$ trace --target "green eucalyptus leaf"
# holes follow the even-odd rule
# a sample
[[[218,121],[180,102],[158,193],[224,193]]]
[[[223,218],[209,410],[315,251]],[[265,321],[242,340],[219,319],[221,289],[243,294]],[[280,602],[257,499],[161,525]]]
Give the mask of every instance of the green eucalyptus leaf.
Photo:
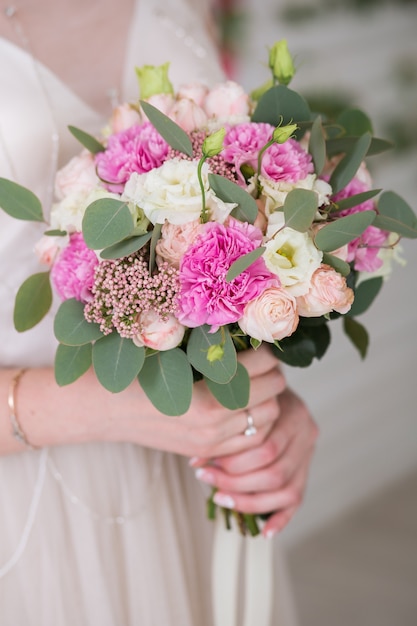
[[[337,257],[328,253],[323,253],[323,263],[328,265],[345,277],[348,276],[351,270],[350,266],[348,263]]]
[[[50,283],[50,271],[35,274],[26,279],[19,289],[16,296],[14,308],[14,324],[17,331],[22,332],[32,328],[42,320],[48,312],[52,304],[52,291]]]
[[[358,137],[337,137],[326,140],[326,150],[328,158],[339,154],[349,152],[358,140]],[[385,140],[373,137],[366,156],[372,156],[393,148],[393,144]]]
[[[171,350],[159,352],[146,358],[144,365],[138,375],[139,381],[147,396],[157,409],[166,415],[177,416],[184,414],[190,406],[193,388],[193,376],[191,366],[184,352],[179,347]]]
[[[370,306],[382,288],[383,280],[381,277],[375,277],[362,282],[355,288],[355,298],[352,307],[348,313],[349,317],[355,317],[365,312]]]
[[[320,115],[314,121],[312,125],[309,143],[309,152],[311,155],[313,160],[315,172],[318,176],[322,172],[326,162],[326,146],[323,128]]]
[[[149,261],[149,272],[152,276],[155,266],[156,262],[156,246],[161,235],[162,228],[162,224],[155,224],[152,233],[150,246]]]
[[[32,221],[43,222],[44,220],[41,202],[33,192],[26,188],[10,180],[4,178],[0,178],[0,207],[13,218],[28,221]]]
[[[318,196],[314,191],[302,189],[294,189],[286,195],[283,208],[285,219],[285,226],[289,227],[300,232],[306,232],[310,227],[314,219],[318,206]]]
[[[266,247],[262,246],[250,252],[243,255],[233,262],[228,271],[226,275],[226,281],[230,282],[244,271],[258,259],[262,256],[264,251]]]
[[[54,330],[55,336],[60,343],[70,346],[75,346],[84,345],[102,337],[103,335],[98,324],[89,322],[85,319],[84,312],[85,305],[76,299],[72,298],[62,302],[56,314],[54,321]]]
[[[291,366],[304,367],[310,366],[314,358],[321,359],[330,344],[330,333],[327,323],[321,323],[314,326],[304,326],[300,324],[291,336],[280,341],[280,349],[274,345],[270,346],[278,359]]]
[[[46,236],[57,237],[63,237],[67,235],[67,231],[55,229],[51,229],[53,230],[48,230],[44,232],[45,237]]]
[[[359,352],[363,360],[367,353],[368,348],[369,344],[369,336],[365,328],[356,320],[346,315],[343,319],[343,325],[345,333]]]
[[[278,85],[267,91],[260,99],[252,116],[252,122],[267,122],[276,127],[280,125],[284,125],[311,120],[311,113],[307,102],[301,95],[294,91],[283,85]],[[294,134],[298,137],[302,135],[303,131],[301,129]]]
[[[89,134],[82,130],[76,127],[70,125],[68,128],[72,135],[89,151],[93,154],[97,154],[104,151],[105,147],[95,138]]]
[[[250,379],[247,370],[242,364],[238,363],[236,372],[233,378],[226,384],[219,384],[214,382],[208,378],[205,378],[207,385],[214,396],[223,406],[231,410],[234,410],[246,407],[249,401]]]
[[[193,329],[190,335],[187,346],[187,354],[189,361],[194,368],[206,377],[215,382],[221,384],[227,383],[232,379],[236,372],[237,364],[236,350],[227,327],[223,327],[213,334],[209,332],[210,326],[204,325]],[[215,360],[209,360],[209,352],[212,346],[222,346],[222,358]]]
[[[193,150],[191,141],[187,133],[168,117],[151,104],[141,100],[140,103],[143,110],[150,121],[159,133],[173,149],[185,154],[190,157],[193,157]]]
[[[152,237],[152,230],[144,235],[127,238],[101,251],[100,256],[103,259],[119,259],[133,254],[143,247]]]
[[[346,216],[329,223],[321,228],[315,235],[315,243],[318,248],[325,252],[331,252],[339,248],[360,236],[365,230],[374,221],[376,214],[374,211],[365,211]]]
[[[373,224],[382,229],[397,233],[402,236],[409,238],[417,238],[417,218],[410,206],[397,194],[391,191],[387,191],[382,194],[378,203],[378,214]]]
[[[145,359],[145,348],[136,346],[131,339],[123,338],[116,332],[112,332],[94,343],[92,355],[93,365],[97,377],[102,386],[113,393],[119,393],[128,387],[137,376],[143,366]]]
[[[334,193],[338,192],[342,189],[352,180],[365,157],[371,143],[371,134],[366,133],[357,139],[353,146],[345,155],[338,164],[332,174],[330,180],[330,184]]]
[[[381,192],[381,189],[375,189],[353,195],[343,199],[337,201],[332,209],[333,212],[335,210],[340,211],[345,210],[363,203],[364,202],[371,199]]]
[[[235,183],[227,179],[220,175],[214,174],[209,174],[208,178],[210,186],[216,195],[218,197],[225,202],[230,203],[236,203],[238,206],[233,209],[232,216],[241,221],[253,224],[258,214],[258,208],[255,200],[247,191]]]
[[[85,373],[90,368],[92,361],[92,345],[88,344],[81,346],[69,346],[60,344],[57,349],[55,357],[55,378],[58,385],[63,386],[73,383]]]
[[[366,133],[374,134],[370,118],[362,111],[355,108],[344,110],[337,118],[336,122],[342,126],[345,129],[346,135],[358,137]]]
[[[88,206],[85,212],[82,224],[82,229],[85,242],[88,247],[94,250],[107,248],[119,242],[128,237],[132,232],[134,228],[133,218],[126,202],[110,198],[102,198],[95,201]]]

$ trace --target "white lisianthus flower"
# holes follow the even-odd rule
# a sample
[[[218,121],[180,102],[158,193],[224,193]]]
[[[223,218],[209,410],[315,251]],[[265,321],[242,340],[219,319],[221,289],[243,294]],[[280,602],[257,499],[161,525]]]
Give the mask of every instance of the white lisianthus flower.
[[[323,256],[322,252],[317,249],[308,233],[303,233],[284,226],[284,217],[282,212],[271,215],[267,233],[267,240],[265,244],[266,249],[263,256],[266,265],[270,271],[278,276],[282,285],[294,296],[301,296],[309,290],[311,277],[316,269],[320,266]]]
[[[357,277],[356,286],[361,283],[374,278],[380,277],[386,280],[390,277],[392,270],[392,263],[395,262],[402,266],[404,266],[408,263],[402,255],[404,251],[401,245],[397,244],[398,239],[399,237],[397,233],[391,232],[383,247],[378,252],[378,256],[383,262],[380,268],[373,272],[367,272],[363,271],[359,272]]]
[[[111,198],[120,200],[120,196],[109,192],[102,188],[97,188],[88,193],[78,192],[71,193],[59,202],[54,204],[51,211],[50,222],[51,229],[63,230],[69,232],[82,232],[82,221],[87,207],[96,200],[103,198]]]
[[[163,224],[166,220],[172,224],[180,225],[199,219],[202,209],[202,194],[197,175],[197,162],[176,158],[165,161],[160,167],[143,174],[133,173],[126,184],[122,198],[142,208],[147,218],[154,224]],[[226,203],[219,199],[209,187],[208,182],[209,166],[204,162],[202,170],[202,178],[204,187],[206,191],[205,199],[210,218],[222,224],[236,205],[232,203]]]
[[[262,175],[259,176],[259,181],[262,191],[262,195],[265,199],[265,212],[267,216],[276,210],[283,207],[287,194],[294,189],[304,189],[316,192],[318,199],[318,206],[327,205],[332,194],[332,187],[325,181],[317,178],[315,174],[308,174],[305,178],[295,183],[290,183],[281,181],[277,181],[267,178]],[[248,190],[250,192],[253,186],[250,186]],[[320,219],[320,216],[317,212],[317,218]]]

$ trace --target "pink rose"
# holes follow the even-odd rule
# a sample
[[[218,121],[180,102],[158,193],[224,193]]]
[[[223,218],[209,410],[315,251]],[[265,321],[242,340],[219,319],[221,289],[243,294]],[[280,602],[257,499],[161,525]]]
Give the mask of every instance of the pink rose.
[[[59,201],[74,193],[85,193],[86,195],[96,187],[99,183],[95,168],[94,156],[88,150],[83,150],[79,155],[74,157],[62,168],[57,172],[55,180],[55,193]]]
[[[162,94],[156,94],[147,99],[147,102],[156,108],[163,113],[168,116],[171,110],[174,103],[174,99],[173,95],[168,93]],[[147,119],[146,115],[142,112],[144,119]]]
[[[318,317],[329,313],[333,311],[343,314],[347,313],[350,309],[354,299],[354,293],[352,289],[347,286],[345,278],[340,274],[328,265],[322,264],[312,275],[310,287],[309,291],[304,295],[297,298],[297,306],[299,315],[306,317]]]
[[[239,117],[249,115],[249,100],[248,96],[240,85],[232,81],[227,81],[216,86],[209,92],[205,100],[204,107],[208,117],[214,117],[223,118],[235,116]]]
[[[204,232],[198,236],[194,243],[186,252],[181,262],[180,271],[179,320],[187,326],[192,328],[205,324],[210,324],[214,333],[220,326],[238,321],[242,317],[245,305],[267,288],[279,284],[279,279],[267,269],[263,259],[259,258],[230,282],[225,279],[231,264],[243,255],[259,247],[262,242],[262,232],[250,224],[231,219],[227,225],[211,222],[204,225]]]
[[[62,247],[68,243],[68,236],[59,237],[47,236],[43,236],[37,243],[35,246],[35,253],[38,258],[40,263],[45,264],[51,268],[60,251]]]
[[[207,116],[203,109],[190,99],[183,98],[178,100],[177,100],[170,112],[169,117],[179,125],[184,131],[189,132],[196,130],[205,126],[207,122]]]
[[[266,341],[272,343],[276,340],[280,340],[291,335],[296,329],[298,325],[299,317],[297,312],[296,301],[294,297],[283,289],[275,287],[271,287],[262,292],[257,298],[249,302],[245,307],[243,316],[238,322],[239,326],[246,334],[260,341]]]
[[[185,331],[185,327],[181,325],[174,315],[169,314],[163,319],[155,310],[147,310],[139,314],[137,320],[142,330],[133,338],[133,342],[139,347],[144,346],[160,351],[164,351],[172,349],[176,347],[181,343]]]
[[[165,221],[162,227],[161,236],[156,245],[157,262],[166,261],[172,266],[178,269],[182,258],[187,250],[193,243],[201,230],[201,224],[199,219],[194,221],[179,225],[175,225]]]
[[[178,98],[186,98],[191,100],[197,104],[198,106],[202,107],[205,99],[208,92],[208,88],[204,84],[200,83],[191,83],[180,86],[178,90],[177,95]]]
[[[137,110],[127,103],[123,103],[114,109],[110,121],[110,126],[113,134],[118,133],[136,124],[139,124],[141,120],[140,115]]]

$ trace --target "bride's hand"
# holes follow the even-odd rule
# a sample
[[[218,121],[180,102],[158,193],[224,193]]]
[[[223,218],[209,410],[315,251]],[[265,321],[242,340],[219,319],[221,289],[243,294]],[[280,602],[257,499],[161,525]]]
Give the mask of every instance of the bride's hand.
[[[287,388],[279,397],[280,414],[266,438],[259,445],[255,445],[245,452],[213,459],[209,463],[202,465],[203,461],[193,464],[201,466],[195,471],[199,479],[218,488],[214,499],[217,504],[246,513],[263,513],[275,511],[269,518],[262,531],[265,536],[271,536],[276,532],[282,530],[290,520],[299,506],[302,500],[318,430],[307,408],[297,395]]]

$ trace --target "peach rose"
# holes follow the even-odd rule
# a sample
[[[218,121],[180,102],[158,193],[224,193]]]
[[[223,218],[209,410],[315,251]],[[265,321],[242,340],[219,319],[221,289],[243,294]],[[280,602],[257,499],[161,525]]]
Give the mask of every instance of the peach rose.
[[[200,107],[202,107],[206,96],[208,92],[208,88],[204,84],[200,83],[188,83],[180,86],[177,93],[177,97],[181,99],[186,98],[193,101]]]
[[[46,265],[51,268],[61,249],[66,246],[69,240],[68,234],[62,237],[54,236],[47,236],[45,235],[37,242],[34,249],[35,253],[41,263]]]
[[[345,278],[335,270],[327,265],[323,264],[312,274],[310,289],[306,294],[297,298],[297,306],[299,315],[306,317],[318,317],[334,311],[342,314],[347,313],[350,309],[354,299],[354,293],[352,289],[347,286]]]
[[[184,336],[185,328],[172,314],[167,315],[166,319],[161,319],[157,312],[150,310],[139,314],[137,320],[141,327],[141,331],[133,338],[133,342],[139,347],[146,346],[155,350],[164,351],[172,349],[178,346],[181,342]]]
[[[216,86],[208,93],[204,105],[204,109],[209,117],[217,117],[221,118],[245,116],[249,114],[249,100],[248,96],[240,85],[232,81],[227,81]]]
[[[170,112],[174,103],[174,99],[173,95],[168,93],[162,94],[156,94],[147,99],[147,102],[155,107],[160,111],[166,115],[169,115]],[[147,121],[147,117],[142,111],[143,118]]]
[[[57,173],[55,181],[55,193],[58,199],[61,200],[70,195],[76,193],[87,194],[97,186],[99,182],[96,172],[94,157],[89,151],[83,150],[79,155],[74,157],[61,169]]]
[[[196,130],[206,125],[207,117],[203,109],[192,100],[190,99],[183,98],[178,100],[177,100],[170,112],[169,117],[179,125],[184,131],[189,132]]]
[[[297,312],[296,299],[282,288],[272,287],[267,289],[259,296],[246,305],[243,316],[238,322],[241,329],[248,335],[260,341],[266,341],[272,343],[276,340],[280,340],[291,335],[298,326],[299,317]]]
[[[137,110],[127,103],[123,103],[115,108],[112,114],[110,121],[111,133],[118,133],[132,126],[141,122],[141,117]]]
[[[186,251],[196,238],[201,230],[201,224],[199,219],[180,225],[175,225],[165,221],[162,227],[161,236],[156,245],[157,263],[165,261],[179,270],[180,262]]]

